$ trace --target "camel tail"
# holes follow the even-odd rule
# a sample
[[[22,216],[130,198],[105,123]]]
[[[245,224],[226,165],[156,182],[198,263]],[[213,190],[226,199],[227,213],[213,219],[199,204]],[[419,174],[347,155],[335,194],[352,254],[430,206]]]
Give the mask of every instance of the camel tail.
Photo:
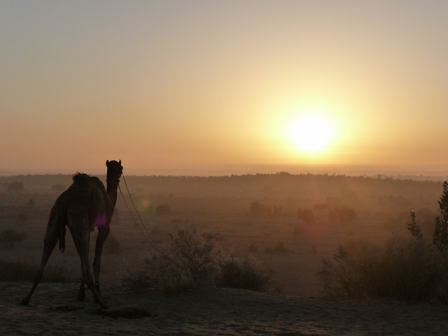
[[[65,222],[63,221],[58,221],[58,225],[59,241],[59,249],[61,253],[64,253],[65,249],[65,239],[66,231]]]
[[[54,214],[54,219],[56,222],[59,244],[59,249],[61,253],[64,253],[65,249],[65,245],[66,225],[66,220],[63,215],[59,212]]]

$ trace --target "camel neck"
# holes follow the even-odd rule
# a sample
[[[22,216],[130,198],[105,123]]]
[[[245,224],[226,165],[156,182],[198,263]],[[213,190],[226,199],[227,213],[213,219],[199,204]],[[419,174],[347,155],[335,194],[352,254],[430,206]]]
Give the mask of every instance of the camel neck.
[[[115,207],[117,199],[117,195],[118,183],[107,180],[107,193],[112,202],[114,206]]]

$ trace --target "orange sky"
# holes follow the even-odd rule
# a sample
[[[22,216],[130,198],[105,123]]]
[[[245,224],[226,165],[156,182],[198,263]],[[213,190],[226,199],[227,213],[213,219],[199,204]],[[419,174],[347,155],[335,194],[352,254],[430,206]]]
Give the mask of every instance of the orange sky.
[[[287,171],[293,172],[382,171],[448,171],[448,93],[448,1],[439,1],[163,1],[56,2],[0,1],[0,131],[2,135],[0,171],[47,172],[103,171],[105,159],[121,159],[126,171],[132,174],[182,170],[193,174],[232,171],[243,173]],[[331,125],[333,138],[321,152],[307,153],[291,139],[290,126],[309,116],[317,116]]]

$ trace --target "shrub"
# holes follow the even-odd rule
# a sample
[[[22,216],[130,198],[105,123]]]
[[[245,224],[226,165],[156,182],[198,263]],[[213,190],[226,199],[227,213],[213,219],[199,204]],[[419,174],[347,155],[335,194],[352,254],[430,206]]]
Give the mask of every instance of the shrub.
[[[193,225],[169,234],[171,241],[170,249],[166,252],[158,251],[146,257],[136,270],[128,266],[122,279],[123,285],[132,291],[140,291],[146,289],[162,289],[168,292],[181,292],[191,288],[207,285],[216,285],[230,287],[261,289],[266,285],[268,277],[259,265],[250,259],[238,259],[229,257],[218,244],[218,234],[210,232],[201,232]]]
[[[307,224],[311,224],[315,223],[316,219],[311,209],[298,209],[297,214],[298,219],[303,221]]]
[[[15,181],[10,183],[7,186],[7,192],[20,192],[24,190],[24,186],[23,183]]]
[[[171,210],[169,206],[165,204],[166,205],[158,205],[155,209],[155,211],[157,215],[162,216],[167,215],[171,213]]]
[[[283,241],[278,241],[275,246],[274,248],[274,252],[277,253],[292,253],[293,251],[287,248],[284,243]]]
[[[256,244],[255,243],[251,243],[247,249],[247,252],[252,253],[258,253],[259,251],[259,250]]]
[[[257,201],[250,203],[251,207],[251,213],[254,215],[262,216],[269,215],[271,214],[272,208],[269,206],[264,205]]]
[[[11,261],[6,261],[0,260],[0,269],[2,270],[0,273],[0,282],[30,282],[34,281],[34,278],[39,266],[30,262],[21,260]],[[64,283],[81,282],[81,276],[74,276],[62,263],[58,265],[47,265],[41,282],[66,282]]]
[[[352,221],[357,217],[357,214],[355,210],[343,205],[339,206],[335,209],[336,210],[330,212],[328,216],[329,220],[329,221],[334,222],[336,221],[341,224],[347,224]]]
[[[27,235],[26,233],[19,233],[14,229],[9,228],[4,230],[0,233],[0,243],[6,248],[14,248],[14,243],[22,241],[26,239]]]
[[[138,289],[137,284],[141,286],[145,285],[146,288],[162,288],[166,291],[171,292],[179,292],[195,286],[212,282],[219,271],[219,262],[222,260],[223,252],[217,244],[217,234],[209,232],[198,232],[196,227],[192,226],[179,230],[175,233],[169,233],[171,240],[171,245],[168,253],[158,252],[154,253],[145,258],[141,267],[135,271],[129,268],[123,279],[124,284],[131,289],[133,288]]]
[[[400,238],[393,236],[381,247],[376,245],[360,242],[356,243],[352,242],[344,246],[339,246],[331,259],[323,259],[322,268],[318,275],[322,281],[324,295],[352,298],[370,298],[385,297],[423,301],[434,300],[445,300],[448,288],[447,254],[439,252],[435,246],[427,244],[421,239],[408,239]]]
[[[265,290],[270,282],[271,277],[261,266],[258,262],[253,259],[247,258],[230,258],[221,262],[221,270],[216,281],[217,285],[221,287],[246,289],[250,290],[259,291]]]

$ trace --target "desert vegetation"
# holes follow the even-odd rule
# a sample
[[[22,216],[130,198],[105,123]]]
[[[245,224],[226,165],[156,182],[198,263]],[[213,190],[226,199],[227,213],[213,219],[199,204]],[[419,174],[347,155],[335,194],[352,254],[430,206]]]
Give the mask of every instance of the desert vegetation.
[[[406,238],[393,235],[384,245],[378,245],[363,241],[356,242],[352,241],[338,247],[332,257],[323,259],[323,264],[319,275],[322,281],[324,293],[329,296],[356,298],[368,298],[387,297],[410,300],[447,302],[448,294],[448,183],[444,181],[442,195],[439,201],[440,215],[434,218],[435,223],[432,243],[427,242],[417,221],[415,211],[410,211],[410,221],[407,227],[411,236]]]
[[[16,243],[20,242],[26,239],[28,234],[24,233],[20,233],[15,230],[16,229],[8,228],[8,229],[4,229],[0,234],[0,244],[2,244],[4,248],[14,248]]]
[[[369,257],[377,259],[378,263],[388,256],[395,260],[399,259],[399,251],[408,251],[408,255],[401,254],[402,258],[410,258],[411,253],[431,256],[440,250],[434,245],[435,219],[440,210],[436,203],[440,196],[441,182],[387,177],[356,177],[332,175],[290,174],[281,173],[214,177],[175,176],[126,176],[136,206],[146,228],[136,225],[137,213],[128,211],[124,202],[131,204],[130,195],[119,196],[108,239],[104,249],[102,270],[104,282],[120,283],[126,278],[130,288],[140,286],[139,281],[149,288],[158,288],[168,291],[179,291],[204,285],[249,288],[255,290],[281,290],[286,295],[315,296],[321,295],[322,287],[314,275],[322,269],[322,258],[332,263],[335,268],[358,264]],[[0,192],[0,232],[12,228],[20,234],[26,234],[26,240],[14,243],[14,248],[6,248],[2,244],[2,261],[28,260],[32,266],[39,262],[48,214],[63,186],[70,185],[71,175],[27,175],[0,178],[0,184],[5,187]],[[191,271],[185,260],[177,266],[167,259],[180,260],[185,257],[179,252],[186,249],[186,236],[203,247],[214,245],[212,261],[204,264],[200,271]],[[73,274],[79,274],[79,258],[69,237],[65,254],[52,254],[49,267],[62,264]],[[410,215],[415,208],[414,223],[421,229],[421,243],[409,233]],[[6,186],[14,182],[20,183],[24,186],[21,192],[8,192]],[[333,275],[327,277],[327,288],[344,288],[335,284]],[[195,223],[195,241],[185,230]],[[205,232],[211,234],[208,241],[201,235]],[[426,293],[420,297],[434,297],[435,293]],[[358,297],[373,297],[378,295],[369,293]],[[145,239],[149,235],[156,249]],[[91,242],[95,240],[97,232],[92,232]],[[342,260],[345,255],[347,259],[338,264],[337,257]],[[441,227],[441,240],[446,231]]]
[[[224,250],[219,244],[218,234],[213,232],[201,231],[195,226],[188,226],[173,233],[169,231],[170,243],[169,251],[156,250],[144,259],[142,263],[135,269],[128,267],[122,279],[123,285],[132,291],[148,289],[160,288],[168,292],[179,292],[196,287],[213,285],[232,288],[240,288],[260,291],[266,289],[270,281],[270,275],[257,261],[251,258],[243,258],[234,256],[229,252]]]

